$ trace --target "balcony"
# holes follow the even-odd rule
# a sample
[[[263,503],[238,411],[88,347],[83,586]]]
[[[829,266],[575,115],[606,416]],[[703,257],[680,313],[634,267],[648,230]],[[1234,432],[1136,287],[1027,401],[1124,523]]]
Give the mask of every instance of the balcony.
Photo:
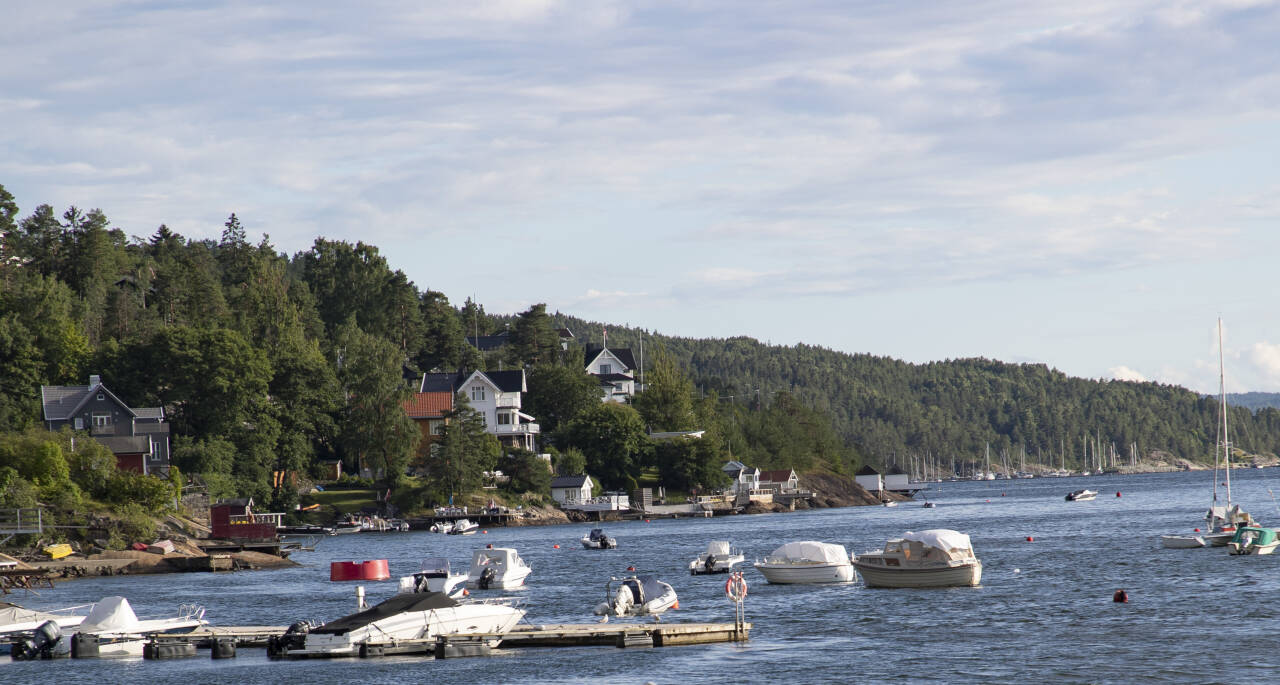
[[[521,405],[519,396],[513,396],[509,397],[495,397],[496,407],[501,408],[520,408]]]
[[[496,425],[494,433],[500,436],[505,435],[536,434],[540,434],[540,426],[536,423],[527,423],[514,425],[509,424],[503,425]]]
[[[108,424],[104,426],[95,425],[90,428],[90,434],[93,436],[111,436],[115,434],[114,426]]]

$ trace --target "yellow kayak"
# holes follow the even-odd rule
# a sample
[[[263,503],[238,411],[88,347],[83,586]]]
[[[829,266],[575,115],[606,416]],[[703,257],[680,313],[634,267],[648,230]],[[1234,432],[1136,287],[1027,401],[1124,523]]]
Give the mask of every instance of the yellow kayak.
[[[43,552],[48,555],[51,559],[55,560],[70,556],[73,552],[72,547],[68,544],[64,543],[50,546],[43,548]]]

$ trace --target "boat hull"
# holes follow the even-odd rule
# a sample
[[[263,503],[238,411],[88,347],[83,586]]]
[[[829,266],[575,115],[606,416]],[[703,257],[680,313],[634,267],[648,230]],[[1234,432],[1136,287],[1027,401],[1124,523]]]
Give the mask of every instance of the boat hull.
[[[892,568],[876,567],[855,562],[854,566],[867,587],[886,588],[913,588],[977,586],[981,581],[982,567],[980,562],[951,567],[935,568]]]
[[[526,578],[531,574],[531,569],[525,568],[518,570],[513,569],[500,576],[497,576],[489,583],[487,588],[480,588],[480,575],[469,575],[466,582],[467,589],[487,589],[492,590],[511,589],[525,586]]]
[[[361,644],[391,642],[396,640],[429,639],[442,635],[461,633],[480,633],[502,635],[515,626],[524,615],[524,610],[500,604],[464,604],[457,607],[402,613],[376,622],[367,627],[341,635],[311,633],[306,636],[303,648],[287,651],[282,655],[293,658],[334,658],[358,656]],[[495,636],[489,643],[493,647],[502,640]]]
[[[837,564],[771,564],[762,562],[755,564],[755,568],[762,573],[769,584],[812,584],[852,582],[854,578],[854,570],[851,563]]]
[[[1230,543],[1234,536],[1234,531],[1228,532],[1208,534],[1203,536],[1206,542],[1213,547],[1225,547]]]
[[[1207,543],[1203,537],[1199,536],[1162,535],[1162,547],[1172,549],[1185,549],[1205,547]]]

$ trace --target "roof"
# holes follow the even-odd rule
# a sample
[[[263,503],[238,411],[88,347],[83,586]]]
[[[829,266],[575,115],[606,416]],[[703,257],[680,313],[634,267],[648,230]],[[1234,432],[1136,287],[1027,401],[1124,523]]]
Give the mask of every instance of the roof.
[[[763,482],[772,482],[779,483],[788,481],[795,472],[791,469],[785,469],[781,470],[774,470],[762,471],[759,479]]]
[[[584,358],[584,366],[588,366],[594,362],[606,349],[614,356],[628,369],[633,369],[637,368],[633,355],[629,348],[620,348],[616,349],[612,348],[594,347],[586,347]]]
[[[490,351],[498,349],[505,345],[509,340],[509,332],[505,330],[496,334],[479,336],[467,336],[466,339],[469,344],[481,351]]]
[[[602,383],[606,383],[624,381],[631,381],[635,379],[629,374],[613,373],[607,374],[594,374]]]
[[[909,475],[907,472],[897,465],[895,464],[886,472],[890,475]]]
[[[871,475],[881,475],[878,471],[872,467],[867,465],[859,469],[855,474],[856,476]]]
[[[101,383],[82,386],[41,386],[41,390],[44,419],[48,421],[69,419],[83,407],[96,392],[102,392],[134,417],[140,417],[138,410],[132,408]],[[150,408],[145,410],[148,414],[143,418],[163,418],[163,408]]]
[[[585,475],[575,475],[573,476],[561,476],[553,479],[551,483],[550,487],[555,488],[580,488],[584,485],[589,485],[589,476]]]
[[[494,371],[490,371],[482,372],[503,392],[522,392],[526,391],[525,378],[525,373],[522,368],[516,370]]]
[[[217,502],[212,506],[228,506],[243,507],[250,506],[254,503],[251,496],[246,498],[239,498],[225,499]]]
[[[134,436],[94,436],[95,440],[110,449],[113,454],[146,454],[151,452],[151,442],[148,434],[144,434]]]
[[[559,338],[564,339],[571,339],[575,338],[575,337],[571,330],[566,327],[562,327],[555,330]]]
[[[436,418],[453,409],[454,392],[450,391],[442,392],[421,392],[415,393],[402,404],[409,418]]]
[[[429,372],[424,374],[419,391],[424,393],[441,392],[447,392],[452,393],[456,392],[457,387],[461,384],[460,373],[456,372]]]

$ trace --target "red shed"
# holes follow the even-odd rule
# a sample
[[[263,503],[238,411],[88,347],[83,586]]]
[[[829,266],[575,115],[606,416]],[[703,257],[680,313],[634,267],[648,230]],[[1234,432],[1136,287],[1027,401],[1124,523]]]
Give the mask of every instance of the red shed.
[[[220,501],[210,507],[210,519],[212,531],[212,537],[217,538],[241,540],[267,540],[276,538],[276,527],[282,523],[283,514],[277,513],[256,514],[252,511],[253,501],[251,497]]]

